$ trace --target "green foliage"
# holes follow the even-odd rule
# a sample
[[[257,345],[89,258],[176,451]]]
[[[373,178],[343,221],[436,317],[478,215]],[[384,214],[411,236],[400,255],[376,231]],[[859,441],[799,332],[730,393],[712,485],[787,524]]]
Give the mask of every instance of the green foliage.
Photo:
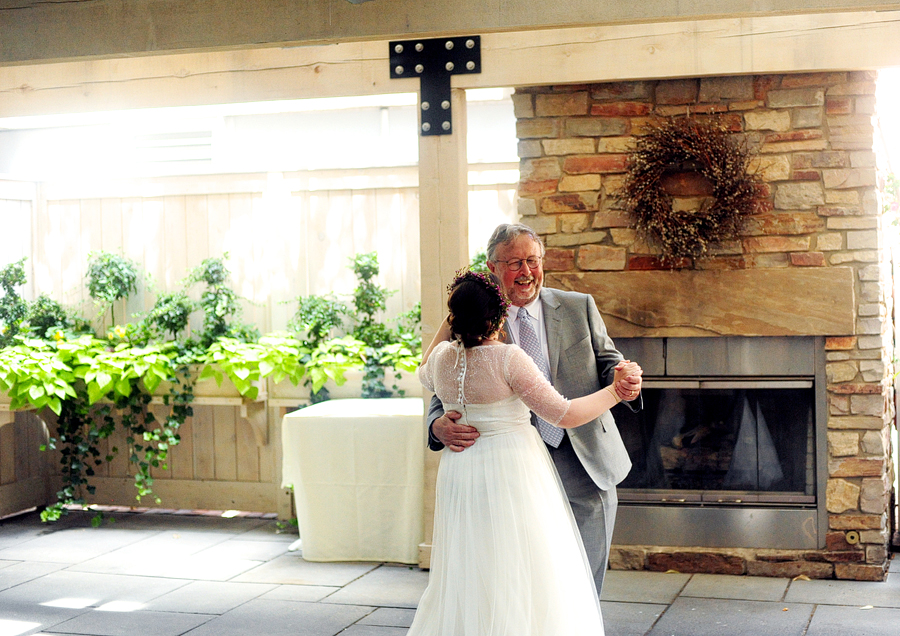
[[[379,319],[379,314],[385,311],[387,298],[395,292],[378,285],[374,280],[380,271],[377,252],[356,254],[350,261],[358,282],[352,298],[352,308],[330,296],[312,296],[297,298],[298,308],[289,324],[291,329],[306,336],[305,342],[310,352],[302,361],[307,370],[305,383],[310,389],[312,403],[328,399],[328,393],[324,386],[330,379],[342,385],[344,372],[349,369],[362,367],[364,372],[362,397],[390,397],[393,393],[384,384],[385,368],[392,367],[398,370],[416,368],[421,354],[419,328],[422,306],[418,304],[398,318],[396,329]],[[337,329],[343,326],[343,317],[348,315],[354,320],[349,336],[325,340]]]
[[[17,295],[15,291],[15,287],[23,285],[27,282],[25,273],[24,264],[27,258],[23,257],[18,261],[9,264],[0,271],[0,286],[7,296]]]
[[[306,341],[314,346],[323,342],[333,334],[334,330],[343,326],[343,321],[342,317],[348,314],[349,310],[345,304],[328,295],[322,296],[311,295],[297,298],[298,308],[287,326],[293,331],[306,334]]]
[[[271,335],[260,339],[260,343],[249,343],[226,337],[220,338],[209,347],[206,354],[206,363],[199,379],[214,378],[220,386],[226,375],[241,395],[253,401],[257,398],[259,389],[258,382],[271,375],[276,382],[288,379],[294,384],[299,384],[306,371],[299,361],[303,353],[303,345],[295,338],[289,335]]]
[[[381,356],[380,349],[393,341],[391,331],[384,323],[376,321],[375,316],[386,309],[386,299],[392,293],[372,280],[380,271],[376,252],[357,254],[351,259],[352,269],[358,280],[358,285],[354,292],[353,301],[357,324],[353,332],[353,336],[367,345],[363,351],[364,367],[362,398],[376,398],[389,397],[391,392],[384,384],[384,369],[380,362]]]
[[[108,252],[101,251],[89,254],[88,268],[86,276],[89,295],[105,310],[108,306],[111,311],[112,322],[115,323],[114,302],[127,297],[137,291],[138,268],[134,262],[122,256]]]
[[[108,437],[116,427],[114,412],[118,414],[126,434],[130,462],[135,463],[135,483],[139,497],[151,494],[151,469],[165,465],[168,449],[178,442],[177,429],[191,413],[189,405],[192,398],[190,386],[177,382],[175,347],[169,343],[136,348],[124,342],[111,348],[108,342],[86,334],[69,340],[61,332],[51,340],[18,337],[16,345],[0,349],[0,390],[11,396],[11,409],[28,408],[47,409],[56,415],[55,431],[47,447],[59,450],[64,487],[57,493],[57,502],[41,513],[44,520],[58,519],[70,505],[84,505],[86,495],[95,492],[89,480],[94,474],[94,467],[110,460],[119,450],[115,448],[101,457],[100,442]],[[164,381],[174,382],[166,402],[172,410],[160,425],[148,410],[150,395]]]
[[[75,327],[75,321],[60,303],[45,295],[41,295],[28,305],[25,320],[31,333],[39,338],[51,338],[54,334],[71,330]]]
[[[421,302],[419,301],[408,311],[401,314],[397,320],[397,333],[399,342],[415,346],[421,351],[421,323],[422,313]]]
[[[26,283],[26,279],[24,265],[26,258],[23,258],[6,266],[0,271],[0,287],[3,291],[3,295],[0,299],[0,347],[7,346],[18,332],[22,321],[25,317],[27,312],[27,303],[20,297],[15,288]]]
[[[174,292],[165,292],[158,294],[154,306],[148,314],[146,319],[149,324],[163,334],[169,334],[173,340],[187,327],[192,312],[197,308],[197,304],[189,298],[183,290]]]
[[[226,282],[230,272],[225,265],[228,256],[227,252],[220,258],[209,257],[190,272],[186,281],[189,285],[199,283],[206,284],[206,289],[202,292],[199,304],[204,313],[203,327],[199,337],[200,347],[205,348],[211,346],[217,339],[225,337],[237,339],[246,342],[256,341],[260,334],[254,327],[234,322],[240,315],[239,297],[236,292],[227,286]]]
[[[344,375],[348,370],[362,367],[365,344],[351,336],[343,337],[329,340],[320,344],[311,350],[302,360],[310,381],[311,392],[314,394],[319,392],[328,380],[332,380],[339,386],[344,384],[345,380]]]
[[[96,467],[118,455],[120,448],[106,448],[106,440],[116,430],[124,430],[126,445],[122,450],[131,462],[138,500],[152,495],[153,469],[166,467],[168,450],[179,442],[178,429],[190,414],[195,381],[213,377],[220,385],[227,376],[242,397],[258,399],[260,383],[267,378],[310,386],[312,400],[327,398],[326,381],[342,385],[348,369],[367,369],[365,396],[392,395],[384,385],[384,368],[414,371],[421,355],[419,304],[399,317],[395,329],[377,319],[390,293],[373,282],[379,271],[376,253],[358,255],[353,261],[359,281],[352,308],[330,296],[301,298],[291,326],[296,332],[261,336],[255,327],[237,322],[239,296],[227,286],[228,273],[224,259],[209,258],[191,272],[184,283],[205,285],[199,304],[192,301],[185,290],[159,294],[152,310],[141,320],[111,327],[103,338],[92,333],[84,320],[67,312],[59,303],[43,295],[30,304],[19,297],[14,288],[25,283],[24,259],[0,271],[0,319],[7,328],[0,349],[0,394],[9,395],[11,410],[34,408],[43,411],[52,431],[47,447],[58,450],[63,483],[56,502],[41,513],[44,520],[58,519],[72,505],[84,506],[94,487],[91,483]],[[90,294],[100,303],[111,303],[136,290],[137,270],[131,262],[109,253],[92,254],[88,278]],[[203,330],[196,340],[183,337],[192,312],[199,307],[204,313]],[[339,338],[332,337],[349,314],[354,319],[353,333]],[[163,388],[163,408],[150,408],[152,396]]]
[[[486,250],[478,251],[471,260],[469,267],[470,270],[476,272],[488,272],[489,270],[487,266],[487,257]]]
[[[393,292],[375,283],[373,279],[379,274],[377,252],[358,254],[352,259],[352,268],[358,279],[358,285],[354,292],[353,300],[356,325],[352,335],[366,346],[362,352],[364,367],[362,398],[380,398],[393,396],[393,392],[384,385],[385,368],[390,367],[400,370],[410,367],[410,359],[416,359],[411,369],[416,367],[421,356],[419,325],[421,321],[421,303],[399,317],[396,330],[376,319],[376,315],[385,310],[386,300]]]
[[[379,273],[378,257],[376,252],[355,255],[351,260],[352,269],[358,280],[358,285],[354,292],[353,301],[356,318],[358,322],[353,335],[374,348],[382,346],[390,341],[389,329],[382,324],[375,321],[375,316],[386,309],[386,300],[393,292],[377,284],[373,280]]]
[[[187,280],[191,283],[205,283],[207,286],[212,287],[223,285],[229,276],[230,272],[225,265],[225,261],[229,256],[226,251],[221,258],[211,257],[203,260],[200,265],[192,269],[189,273]]]
[[[48,407],[57,415],[61,413],[63,401],[70,397],[77,397],[73,385],[76,379],[73,368],[65,362],[66,354],[61,355],[54,342],[18,336],[14,344],[0,349],[0,390],[10,397],[10,409],[15,410],[32,406],[37,409]]]

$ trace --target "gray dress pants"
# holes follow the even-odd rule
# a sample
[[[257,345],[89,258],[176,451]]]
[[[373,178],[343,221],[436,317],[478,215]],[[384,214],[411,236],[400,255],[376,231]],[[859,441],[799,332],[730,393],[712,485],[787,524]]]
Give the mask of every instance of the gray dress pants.
[[[547,446],[563,484],[581,534],[586,553],[593,573],[598,595],[600,595],[607,567],[617,507],[617,496],[616,489],[600,490],[584,469],[573,448],[567,434],[558,448]]]

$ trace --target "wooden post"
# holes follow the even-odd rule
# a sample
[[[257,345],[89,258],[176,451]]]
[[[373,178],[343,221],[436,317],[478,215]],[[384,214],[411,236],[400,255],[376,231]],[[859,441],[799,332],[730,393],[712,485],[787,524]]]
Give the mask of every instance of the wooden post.
[[[419,203],[420,225],[420,258],[422,301],[422,335],[424,347],[429,344],[446,313],[446,287],[457,270],[469,263],[468,244],[468,197],[466,139],[466,107],[465,90],[452,88],[451,105],[453,116],[453,133],[449,135],[419,136]],[[419,550],[419,564],[423,569],[430,566],[434,511],[434,490],[439,454],[426,449],[424,499],[424,541]],[[426,412],[430,394],[425,398]]]

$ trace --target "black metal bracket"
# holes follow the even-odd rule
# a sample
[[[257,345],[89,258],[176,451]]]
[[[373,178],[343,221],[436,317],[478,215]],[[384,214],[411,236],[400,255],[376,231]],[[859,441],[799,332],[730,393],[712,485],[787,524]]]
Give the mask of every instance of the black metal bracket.
[[[451,91],[450,76],[456,74],[472,74],[481,73],[480,36],[394,41],[390,41],[390,75],[392,79],[420,77],[421,132],[423,136],[452,134]]]

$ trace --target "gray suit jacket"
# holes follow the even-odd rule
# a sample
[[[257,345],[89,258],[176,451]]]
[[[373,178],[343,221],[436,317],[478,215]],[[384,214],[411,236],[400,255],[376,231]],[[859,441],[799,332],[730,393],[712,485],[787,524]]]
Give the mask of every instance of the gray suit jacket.
[[[592,297],[581,293],[542,288],[540,293],[550,361],[551,384],[564,396],[571,399],[592,393],[611,383],[614,375],[613,368],[623,357],[607,334],[606,328]],[[625,478],[631,467],[631,462],[611,412],[607,411],[600,417],[580,427],[567,430],[574,450],[587,472],[600,489],[609,490]],[[429,448],[439,450],[444,447],[431,433],[431,424],[444,413],[440,400],[433,396],[429,411]],[[639,397],[636,405],[624,403],[634,411],[642,406]]]

